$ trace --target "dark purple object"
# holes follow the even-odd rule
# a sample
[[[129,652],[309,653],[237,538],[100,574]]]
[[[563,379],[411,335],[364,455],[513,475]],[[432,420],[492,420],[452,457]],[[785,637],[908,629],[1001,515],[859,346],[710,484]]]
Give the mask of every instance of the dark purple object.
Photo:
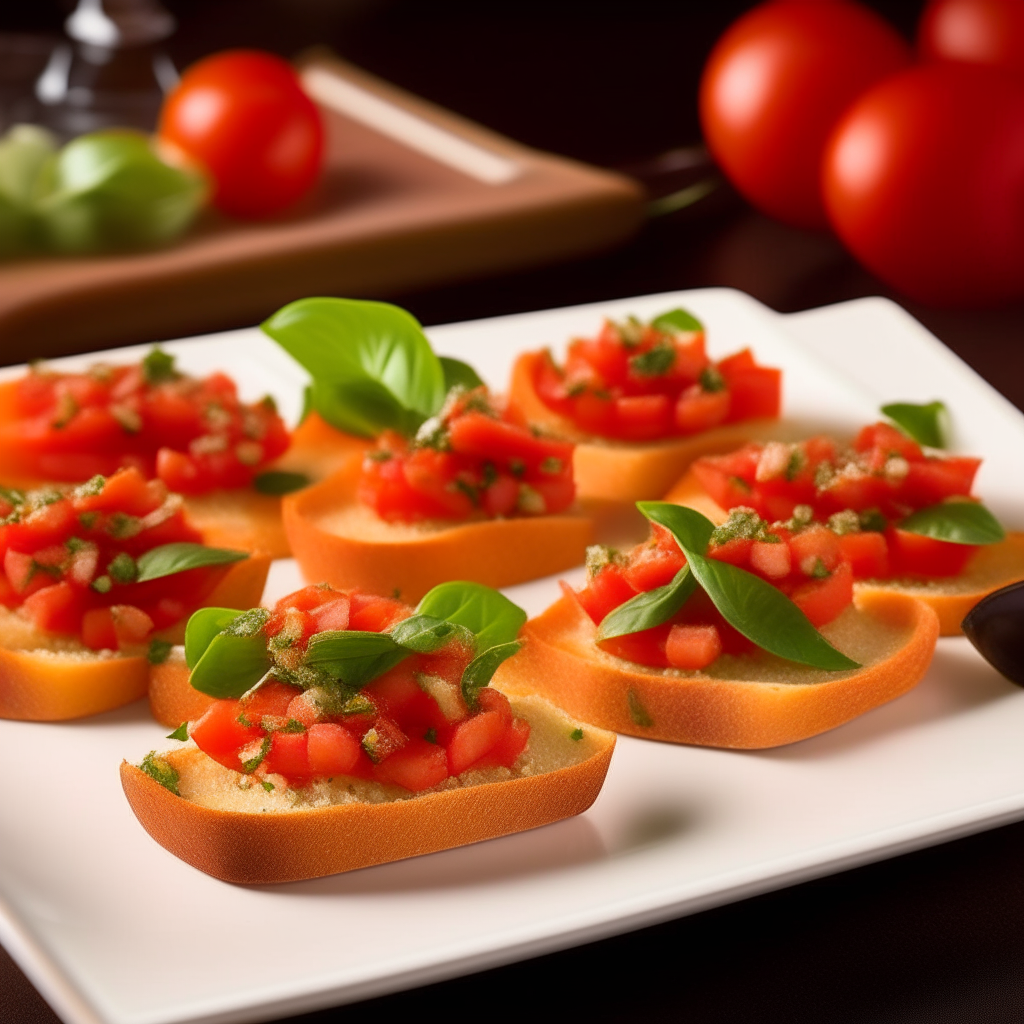
[[[1019,686],[1024,686],[1024,582],[1017,582],[987,595],[968,614],[962,622],[963,632],[984,658],[1009,680]]]

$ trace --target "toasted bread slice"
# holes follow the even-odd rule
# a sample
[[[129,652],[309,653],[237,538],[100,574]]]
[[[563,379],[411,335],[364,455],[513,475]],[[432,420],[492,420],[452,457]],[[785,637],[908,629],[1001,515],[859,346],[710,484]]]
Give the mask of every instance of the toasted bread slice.
[[[961,623],[969,611],[985,596],[1011,583],[1024,580],[1024,533],[1010,532],[1002,542],[982,547],[972,556],[964,571],[956,576],[924,580],[908,578],[857,581],[854,585],[855,592],[860,595],[876,592],[902,593],[922,600],[934,609],[938,616],[941,636],[962,635]],[[728,513],[709,496],[692,471],[687,471],[666,496],[666,501],[694,508],[717,524],[728,519]]]
[[[794,664],[762,651],[740,656],[722,655],[707,669],[698,672],[644,667],[614,657],[596,646],[596,627],[576,600],[564,596],[523,628],[524,649],[499,669],[495,679],[507,694],[536,691],[581,719],[630,735],[689,744],[734,748],[766,748],[794,742],[833,728],[910,690],[923,676],[932,658],[938,633],[938,618],[926,604],[901,594],[871,593],[857,596],[855,604],[821,631],[833,644],[864,667],[855,670],[831,672]]]
[[[557,515],[476,520],[453,524],[441,521],[410,524],[389,524],[357,500],[360,460],[353,459],[326,481],[285,498],[282,507],[285,531],[293,553],[308,581],[325,581],[340,589],[357,589],[386,596],[394,594],[413,604],[434,586],[448,579],[465,579],[500,588],[563,571],[583,561],[586,548],[593,540],[593,524],[588,516],[569,513]]]
[[[646,442],[629,442],[600,439],[584,433],[568,418],[550,409],[537,395],[534,385],[536,364],[544,353],[530,352],[519,356],[513,368],[508,409],[516,421],[537,429],[545,435],[576,443],[573,466],[578,498],[628,502],[660,499],[692,462],[700,456],[728,452],[751,440],[765,439],[778,433],[778,420],[751,420],[716,428],[693,435]]]
[[[40,632],[18,613],[5,610],[0,611],[0,718],[45,721],[73,719],[112,710],[147,695],[151,667],[144,646],[128,652],[92,651],[77,640]],[[202,599],[205,605],[248,608],[260,602],[270,564],[267,556],[254,556],[226,567],[216,586]],[[184,636],[185,620],[156,634],[156,638],[179,643]]]
[[[282,789],[266,792],[262,786],[220,765],[193,747],[164,755],[162,759],[178,773],[177,796],[137,767],[122,761],[121,774],[123,789],[140,823],[160,845],[198,869],[226,881],[256,884],[312,878],[434,852],[539,826],[581,813],[593,803],[603,783],[615,743],[614,734],[579,724],[540,697],[512,699],[513,712],[531,723],[530,743],[512,770],[504,768],[471,769],[431,790],[415,794],[394,786],[346,777],[318,781],[298,792]]]

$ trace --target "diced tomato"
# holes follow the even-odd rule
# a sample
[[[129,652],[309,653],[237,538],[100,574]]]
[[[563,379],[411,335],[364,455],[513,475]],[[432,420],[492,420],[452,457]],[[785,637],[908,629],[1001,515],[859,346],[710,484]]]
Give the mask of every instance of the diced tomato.
[[[28,595],[23,601],[22,608],[38,629],[54,633],[73,634],[78,632],[81,624],[83,611],[81,598],[67,582],[60,582],[40,589]]]
[[[974,478],[981,463],[980,459],[964,457],[947,457],[943,458],[929,458],[909,463],[907,476],[903,484],[903,490],[907,501],[915,507],[924,507],[941,502],[947,498],[955,496],[966,496],[970,494]]]
[[[691,469],[699,483],[715,502],[727,510],[742,505],[751,505],[752,485],[757,466],[757,446],[750,446],[730,456],[719,457],[715,456],[699,458],[691,465]]]
[[[286,732],[278,731],[271,734],[270,748],[263,763],[266,772],[281,775],[294,785],[300,786],[309,781],[313,774],[308,755],[308,735],[305,731],[299,732]]]
[[[310,772],[314,777],[326,777],[349,774],[359,761],[362,750],[358,739],[340,724],[327,722],[308,725],[307,755]]]
[[[204,487],[204,481],[195,460],[189,454],[166,447],[161,447],[156,454],[156,475],[172,492],[186,494],[200,493]]]
[[[598,645],[608,653],[634,663],[653,666],[665,666],[667,662],[665,653],[668,637],[672,627],[669,623],[649,629],[601,641]]]
[[[393,783],[411,791],[417,792],[436,786],[448,777],[448,757],[444,748],[422,739],[411,738],[405,746],[389,756],[374,768],[374,776],[381,781]]]
[[[503,734],[496,744],[473,765],[474,768],[501,767],[512,768],[516,761],[526,748],[530,733],[530,725],[525,719],[515,718],[508,723]]]
[[[573,399],[570,415],[579,427],[588,433],[600,436],[613,436],[616,422],[615,407],[611,398],[602,397],[590,392],[586,392]]]
[[[246,695],[240,702],[240,710],[252,724],[258,725],[264,716],[277,717],[290,717],[291,704],[300,695],[297,687],[275,680],[270,680]]]
[[[741,369],[729,370],[726,366],[727,360],[719,365],[719,370],[726,379],[731,400],[726,421],[732,423],[757,418],[778,418],[781,406],[781,383],[782,373],[779,369],[757,366]]]
[[[792,567],[792,558],[789,546],[781,541],[771,543],[764,541],[755,541],[751,546],[749,558],[751,570],[769,580],[781,579],[789,575]]]
[[[812,576],[817,573],[830,572],[837,566],[843,555],[842,545],[837,534],[823,526],[817,526],[793,535],[789,540],[789,545],[793,558],[794,567],[806,576]]]
[[[125,468],[108,477],[102,489],[96,495],[87,495],[76,499],[76,508],[80,511],[120,512],[134,516],[144,516],[160,507],[167,498],[167,487],[160,481],[147,481],[136,468]]]
[[[890,558],[890,570],[893,576],[906,576],[943,577],[957,575],[963,571],[971,557],[977,550],[976,546],[950,543],[891,527],[886,534]]]
[[[722,642],[717,628],[713,625],[676,624],[671,627],[665,645],[665,655],[669,664],[676,668],[692,670],[700,670],[711,664],[722,653]]]
[[[92,650],[100,650],[104,649],[117,650],[118,642],[110,607],[101,607],[87,610],[82,617],[81,630],[83,643]]]
[[[674,550],[664,548],[659,545],[643,545],[635,549],[623,571],[624,578],[636,592],[645,592],[669,583],[685,564],[685,559],[678,547],[673,541]]]
[[[487,515],[492,518],[511,515],[516,511],[519,495],[519,482],[509,474],[499,473],[494,482],[484,490],[482,501],[482,506]]]
[[[124,645],[140,643],[146,639],[155,627],[152,618],[140,609],[132,605],[124,604],[117,604],[110,607],[115,633],[118,639],[119,645]]]
[[[519,459],[525,462],[529,471],[539,471],[545,460],[555,458],[565,465],[571,465],[573,444],[540,438],[518,426],[478,412],[469,412],[452,419],[448,425],[449,441],[452,452],[506,463],[512,459]]]
[[[583,608],[595,623],[599,624],[609,612],[631,598],[636,596],[637,592],[626,579],[622,568],[616,565],[608,565],[601,569],[577,595]]]
[[[501,715],[493,711],[484,711],[462,721],[456,726],[447,748],[448,772],[452,775],[459,775],[496,746],[505,731],[505,724]]]
[[[922,459],[922,451],[920,445],[889,424],[879,422],[862,428],[854,441],[854,447],[857,451],[866,452],[872,449],[880,449],[887,455],[899,455],[911,461]]]
[[[638,441],[654,439],[665,436],[671,432],[673,411],[672,405],[668,396],[664,394],[648,394],[646,395],[626,395],[614,399],[617,433],[622,439]]]
[[[798,586],[790,595],[791,600],[801,609],[813,625],[817,628],[833,620],[853,601],[853,576],[849,563],[841,562],[829,576],[819,580],[811,580]]]
[[[242,764],[238,755],[239,750],[262,738],[262,732],[257,728],[244,726],[238,721],[241,709],[237,700],[224,699],[214,701],[191,728],[190,737],[203,752],[229,769],[241,772]]]
[[[347,630],[349,626],[350,612],[350,601],[347,595],[341,595],[320,605],[311,611],[310,616],[313,624],[314,632],[336,631]]]
[[[698,383],[690,387],[681,394],[674,408],[674,419],[677,430],[683,434],[694,434],[713,428],[726,420],[730,409],[731,391],[724,389],[712,392],[704,391]]]
[[[363,693],[371,697],[381,711],[401,724],[406,718],[416,715],[416,711],[422,711],[422,705],[429,699],[414,679],[412,670],[408,662],[403,662],[363,688]]]
[[[751,549],[754,542],[752,538],[736,537],[722,544],[709,544],[708,556],[737,566],[744,567],[749,563]]]
[[[839,541],[842,557],[850,563],[854,580],[871,579],[883,579],[890,576],[888,547],[885,536],[880,532],[865,531],[847,534],[839,537]]]
[[[49,545],[63,542],[74,529],[77,524],[77,516],[70,502],[66,501],[55,501],[34,510],[20,522],[9,524],[7,528],[7,541],[9,546],[20,551],[34,551]]]
[[[4,571],[7,578],[16,593],[25,593],[37,572],[34,559],[31,554],[23,553],[9,548],[4,556]],[[45,574],[38,574],[44,578]]]
[[[413,610],[399,600],[358,593],[351,596],[349,629],[380,632],[388,628],[396,622],[408,617]]]

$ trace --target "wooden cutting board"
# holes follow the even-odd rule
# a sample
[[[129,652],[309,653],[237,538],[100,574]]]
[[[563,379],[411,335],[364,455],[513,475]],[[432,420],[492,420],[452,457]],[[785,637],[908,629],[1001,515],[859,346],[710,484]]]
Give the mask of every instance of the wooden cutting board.
[[[305,87],[323,109],[328,139],[325,171],[316,191],[282,217],[260,222],[237,222],[210,212],[177,244],[157,251],[71,258],[38,258],[0,264],[0,362],[5,363],[209,331],[256,322],[290,300],[314,294],[382,297],[412,288],[554,261],[611,246],[634,232],[643,217],[644,193],[632,179],[527,148],[408,94],[328,54],[318,53],[299,63]]]

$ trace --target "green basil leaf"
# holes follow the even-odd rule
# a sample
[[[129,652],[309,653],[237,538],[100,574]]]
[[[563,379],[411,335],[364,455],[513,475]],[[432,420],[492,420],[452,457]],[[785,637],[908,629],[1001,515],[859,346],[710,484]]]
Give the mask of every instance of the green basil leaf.
[[[199,544],[183,542],[176,542],[154,548],[140,556],[136,563],[138,571],[135,582],[143,582],[169,576],[195,568],[228,564],[249,558],[248,552],[234,550],[214,548]]]
[[[444,381],[446,393],[453,387],[460,386],[470,390],[482,386],[484,383],[472,366],[460,360],[450,357],[440,356],[439,360],[441,364],[444,376]]]
[[[188,738],[188,733],[187,731],[188,721],[180,723],[182,724],[170,734],[165,737],[167,739],[173,739],[184,743]]]
[[[421,614],[417,614],[397,623],[388,631],[393,640],[401,647],[421,653],[432,653],[456,638],[471,646],[475,645],[475,639],[471,631],[458,623]]]
[[[309,486],[312,481],[310,477],[303,473],[283,471],[267,471],[255,477],[253,484],[254,489],[259,493],[276,496],[291,493]]]
[[[945,404],[939,400],[925,404],[903,403],[892,403],[881,407],[881,412],[891,420],[907,435],[920,444],[933,448],[944,448],[946,444],[946,432],[945,425],[948,420],[948,413]]]
[[[476,635],[476,651],[482,651],[514,640],[528,617],[524,611],[495,589],[477,583],[464,581],[451,581],[435,587],[424,596],[417,609],[419,613],[450,621],[465,627]]]
[[[691,314],[684,310],[678,308],[656,316],[651,322],[651,326],[658,330],[666,332],[698,332],[704,330],[703,324]]]
[[[389,634],[370,631],[332,631],[316,634],[310,638],[305,659],[307,666],[325,671],[339,680],[347,687],[358,688],[370,682],[399,663],[410,655],[411,651],[398,645]]]
[[[443,368],[416,320],[405,311],[385,303],[333,298],[308,298],[289,303],[261,325],[264,331],[294,357],[313,377],[312,406],[332,425],[363,436],[374,436],[387,427],[407,432],[442,407],[446,391]]]
[[[184,642],[186,664],[191,669],[195,667],[215,636],[228,627],[242,614],[242,610],[212,607],[205,607],[194,612],[187,623]]]
[[[155,245],[171,240],[186,228],[205,200],[208,186],[202,175],[193,170],[173,167],[163,162],[154,151],[149,136],[132,130],[112,129],[87,134],[72,140],[42,169],[38,177],[35,210],[50,246],[68,252]]]
[[[260,681],[273,665],[266,648],[266,638],[262,632],[248,636],[220,632],[214,636],[191,671],[189,682],[194,689],[217,698],[239,698]]]
[[[489,647],[476,657],[464,670],[461,680],[461,691],[468,707],[475,708],[479,690],[488,685],[498,667],[521,648],[521,641],[512,641]]]
[[[714,528],[712,523],[694,509],[658,502],[642,502],[637,505],[647,518],[664,526],[672,532],[684,553],[693,575],[726,620],[735,628],[759,647],[788,660],[818,668],[835,671],[861,667],[857,663],[832,646],[811,624],[802,611],[780,591],[754,574],[727,563],[705,557],[707,545]]]
[[[604,640],[653,628],[666,622],[681,609],[696,587],[696,579],[685,564],[670,583],[638,595],[608,613],[599,625],[597,640]]]
[[[979,503],[968,501],[948,501],[919,510],[897,524],[898,529],[950,543],[973,545],[985,545],[997,543],[1005,539],[1005,531],[989,510]]]

